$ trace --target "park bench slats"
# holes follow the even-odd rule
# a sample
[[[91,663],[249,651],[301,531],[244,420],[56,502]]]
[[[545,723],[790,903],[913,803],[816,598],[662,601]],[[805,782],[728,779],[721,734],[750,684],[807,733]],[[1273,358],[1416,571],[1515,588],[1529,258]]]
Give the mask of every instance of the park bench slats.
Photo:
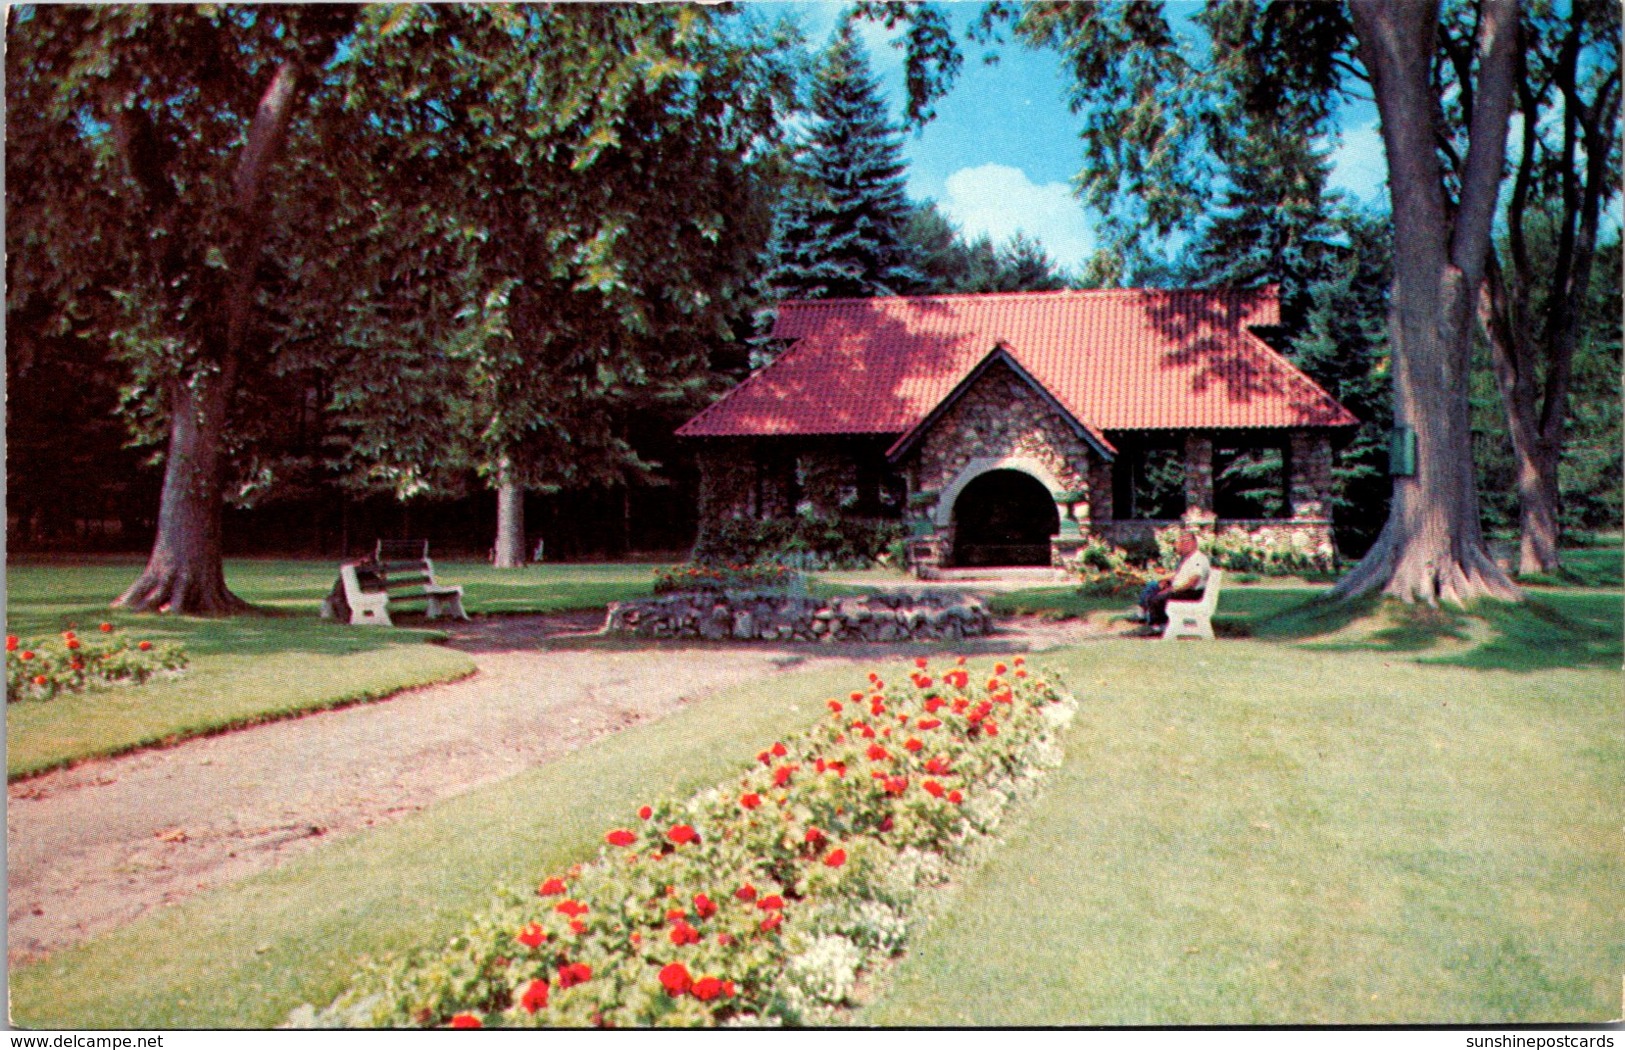
[[[373,623],[392,626],[387,607],[392,602],[420,600],[427,602],[426,615],[432,620],[443,614],[469,619],[462,605],[463,587],[438,583],[428,552],[428,541],[379,541],[373,559],[340,566],[340,584],[324,603],[322,615],[327,618],[337,617],[340,611],[336,600],[341,590],[351,624]]]

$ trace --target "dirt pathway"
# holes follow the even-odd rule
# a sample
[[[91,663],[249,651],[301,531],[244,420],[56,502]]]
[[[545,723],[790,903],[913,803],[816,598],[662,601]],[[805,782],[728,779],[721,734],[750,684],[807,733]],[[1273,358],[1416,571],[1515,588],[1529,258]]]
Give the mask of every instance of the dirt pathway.
[[[596,622],[581,616],[483,619],[458,629],[449,643],[474,655],[480,673],[460,682],[403,693],[387,701],[318,714],[55,772],[10,786],[8,793],[8,956],[16,966],[128,923],[155,908],[270,867],[337,837],[394,820],[445,799],[552,760],[605,734],[664,715],[722,688],[789,670],[891,658],[916,651],[895,646],[609,645],[559,636]],[[960,649],[1005,652],[1041,650],[1099,633],[1088,625],[1027,621]]]

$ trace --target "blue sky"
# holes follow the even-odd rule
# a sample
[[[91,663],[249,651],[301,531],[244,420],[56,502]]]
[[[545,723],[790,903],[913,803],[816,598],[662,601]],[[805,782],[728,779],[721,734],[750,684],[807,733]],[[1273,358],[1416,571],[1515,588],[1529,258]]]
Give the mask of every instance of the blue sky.
[[[910,195],[917,200],[932,199],[970,238],[986,233],[999,242],[1020,230],[1038,239],[1062,267],[1077,268],[1094,249],[1093,223],[1069,185],[1081,162],[1080,120],[1070,112],[1064,98],[1068,82],[1055,55],[1007,43],[1000,51],[1001,60],[991,67],[979,61],[983,50],[971,44],[958,81],[950,94],[936,105],[937,116],[922,132],[905,136]],[[1373,106],[1358,102],[1344,111],[1342,140],[1335,146],[1332,186],[1368,202],[1382,195],[1385,165]],[[895,116],[901,116],[902,55],[880,26],[863,22],[860,30],[872,63],[891,96]],[[827,42],[846,4],[814,0],[761,5],[796,17],[815,51]],[[974,18],[984,5],[979,1],[944,4],[961,27]],[[1169,5],[1176,17],[1201,5],[1175,1]]]

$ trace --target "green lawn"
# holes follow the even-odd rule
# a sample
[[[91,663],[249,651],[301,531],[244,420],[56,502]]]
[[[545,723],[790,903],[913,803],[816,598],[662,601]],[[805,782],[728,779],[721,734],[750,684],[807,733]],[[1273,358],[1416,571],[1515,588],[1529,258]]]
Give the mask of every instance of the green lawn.
[[[29,638],[108,621],[138,637],[181,644],[192,659],[188,673],[174,680],[7,705],[7,772],[12,779],[75,761],[289,715],[388,696],[405,688],[459,678],[475,670],[468,656],[430,643],[441,636],[420,628],[353,627],[317,619],[320,602],[332,585],[336,567],[328,562],[234,559],[226,563],[228,586],[259,609],[258,615],[219,619],[134,615],[108,610],[108,603],[140,572],[139,558],[22,559],[7,566],[7,631]],[[465,605],[471,614],[541,612],[601,607],[609,601],[650,593],[654,565],[544,565],[506,572],[478,563],[437,563],[438,576],[466,586]]]
[[[465,924],[467,916],[489,904],[497,885],[528,885],[596,852],[605,827],[630,820],[638,805],[665,797],[683,798],[744,768],[763,743],[796,731],[823,716],[822,699],[847,689],[861,674],[842,672],[778,677],[771,689],[742,688],[701,701],[659,722],[636,726],[506,782],[453,799],[390,826],[339,841],[263,874],[200,896],[10,975],[13,1023],[38,1028],[269,1027],[302,1002],[327,1003],[343,989],[363,959],[445,937]]]
[[[1173,646],[1111,642],[1069,651],[1058,665],[1086,702],[1070,734],[1067,762],[1027,819],[919,943],[862,1022],[889,1025],[1465,1024],[1604,1021],[1618,1016],[1625,886],[1618,804],[1624,782],[1618,670],[1522,673],[1430,665],[1381,653],[1310,651],[1257,642]]]
[[[1625,776],[1620,680],[1621,597],[1618,591],[1540,590],[1525,607],[1484,606],[1475,620],[1370,607],[1365,617],[1303,604],[1313,589],[1238,585],[1221,600],[1221,624],[1254,637],[1207,644],[1100,641],[1048,656],[1084,703],[1067,739],[1067,761],[1007,832],[1007,842],[957,890],[857,1021],[885,1025],[1450,1024],[1602,1021],[1617,1016],[1620,972],[1625,969],[1625,848],[1616,814]],[[644,801],[687,794],[742,769],[760,746],[819,717],[821,698],[846,691],[862,673],[787,676],[700,702],[669,718],[607,738],[560,761],[368,833],[339,840],[265,874],[210,892],[11,975],[12,1009],[17,1023],[42,1027],[267,1026],[302,1002],[331,999],[365,958],[446,936],[502,884],[521,884],[594,854],[602,831]],[[230,621],[131,619],[153,634],[172,630],[200,655],[195,676],[236,674],[248,693],[264,694],[267,668],[334,664],[334,684],[372,660],[379,674],[399,673],[425,654],[456,655],[407,635],[322,625],[306,616]],[[98,605],[117,568],[59,576],[14,573],[12,600],[42,624]],[[310,604],[326,589],[310,570],[252,563],[233,585],[262,603]],[[634,589],[645,568],[591,567],[507,592],[514,603],[547,601],[564,586]],[[500,602],[505,574],[463,579]],[[999,599],[1038,608],[1067,596],[1025,593]]]

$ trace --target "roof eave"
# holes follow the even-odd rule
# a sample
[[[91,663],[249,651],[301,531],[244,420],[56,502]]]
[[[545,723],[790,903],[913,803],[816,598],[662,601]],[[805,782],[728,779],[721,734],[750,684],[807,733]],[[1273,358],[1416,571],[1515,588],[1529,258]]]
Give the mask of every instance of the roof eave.
[[[999,362],[1004,363],[1038,394],[1041,399],[1088,445],[1108,463],[1115,459],[1117,450],[1097,429],[1081,421],[1023,367],[1003,342],[996,345],[940,402],[913,427],[902,435],[886,452],[887,459],[894,463],[908,454],[926,434],[986,372]]]

